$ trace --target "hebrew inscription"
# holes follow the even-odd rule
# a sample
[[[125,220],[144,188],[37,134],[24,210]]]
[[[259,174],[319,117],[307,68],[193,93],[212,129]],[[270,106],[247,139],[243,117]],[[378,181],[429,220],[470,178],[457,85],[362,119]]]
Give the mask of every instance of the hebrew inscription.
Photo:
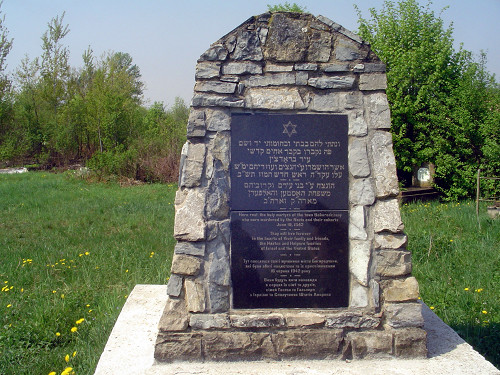
[[[231,173],[231,266],[234,308],[320,308],[343,307],[348,305],[348,195],[347,150],[347,117],[339,115],[265,115],[233,114],[232,120]]]

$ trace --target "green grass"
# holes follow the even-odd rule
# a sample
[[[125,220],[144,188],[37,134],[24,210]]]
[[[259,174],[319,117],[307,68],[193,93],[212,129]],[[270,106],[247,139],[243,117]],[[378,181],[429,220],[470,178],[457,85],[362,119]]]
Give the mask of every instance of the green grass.
[[[500,219],[493,220],[487,217],[485,205],[481,207],[479,222],[476,216],[474,202],[446,203],[431,202],[403,205],[402,214],[406,232],[409,238],[408,248],[412,251],[413,274],[419,281],[421,298],[442,320],[453,328],[456,332],[496,366],[500,367]]]
[[[114,183],[90,183],[60,174],[28,173],[17,175],[0,175],[0,320],[0,373],[5,374],[49,374],[52,370],[59,374],[67,367],[72,367],[77,374],[92,374],[114,323],[128,295],[136,284],[165,284],[169,273],[174,244],[172,230],[174,214],[173,203],[176,186],[160,184],[122,187]],[[77,327],[77,332],[71,332],[72,327]],[[64,361],[69,353],[69,362]],[[76,324],[83,317],[83,322]]]
[[[49,374],[52,370],[59,374],[67,367],[73,367],[77,375],[92,374],[116,319],[127,296],[136,284],[164,284],[169,274],[174,242],[172,237],[175,185],[148,185],[121,187],[115,183],[89,183],[63,174],[36,173],[0,176],[0,374]],[[498,367],[500,367],[500,308],[499,304],[500,278],[500,219],[488,220],[483,206],[479,227],[473,203],[443,204],[435,203],[403,205],[402,214],[409,240],[409,248],[413,253],[413,273],[419,280],[422,298],[441,318]]]

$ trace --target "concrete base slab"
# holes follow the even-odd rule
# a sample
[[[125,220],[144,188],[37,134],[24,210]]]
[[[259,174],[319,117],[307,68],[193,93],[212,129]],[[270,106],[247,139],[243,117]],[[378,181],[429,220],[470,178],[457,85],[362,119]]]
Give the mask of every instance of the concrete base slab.
[[[154,363],[154,349],[158,328],[158,323],[167,300],[166,285],[137,285],[129,296],[114,327],[95,371],[95,375],[109,375],[113,374],[128,375],[171,375],[202,374],[213,375],[228,374],[255,375],[259,374],[308,375],[360,375],[368,374],[379,375],[422,374],[437,373],[441,375],[478,374],[500,374],[498,370],[461,338],[426,306],[423,306],[424,328],[427,332],[429,358],[414,360],[388,359],[380,360],[363,360],[347,362],[338,360],[262,361],[218,362],[207,362],[203,363],[179,362],[170,364]]]

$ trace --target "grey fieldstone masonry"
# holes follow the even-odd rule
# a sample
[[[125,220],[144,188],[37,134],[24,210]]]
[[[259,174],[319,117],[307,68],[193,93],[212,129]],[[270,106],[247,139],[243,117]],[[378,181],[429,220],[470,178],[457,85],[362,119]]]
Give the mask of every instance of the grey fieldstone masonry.
[[[188,360],[192,361],[215,360],[305,358],[324,358],[421,357],[426,355],[426,338],[418,295],[418,282],[411,275],[411,254],[406,250],[407,238],[404,234],[397,197],[399,192],[390,129],[390,113],[385,91],[387,85],[384,64],[358,36],[323,16],[278,12],[252,17],[212,45],[200,58],[196,67],[196,80],[187,129],[187,141],[182,151],[179,184],[175,202],[174,236],[178,242],[175,247],[170,278],[167,290],[169,297],[160,325],[154,357],[160,361]],[[348,115],[349,223],[349,249],[350,295],[348,308],[326,309],[233,309],[231,304],[230,241],[230,174],[231,114],[241,112],[303,114],[310,113]]]

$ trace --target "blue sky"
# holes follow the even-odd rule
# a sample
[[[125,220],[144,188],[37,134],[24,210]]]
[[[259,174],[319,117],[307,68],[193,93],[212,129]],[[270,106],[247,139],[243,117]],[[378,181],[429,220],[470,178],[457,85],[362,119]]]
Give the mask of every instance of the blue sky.
[[[66,12],[64,20],[71,30],[63,42],[70,48],[72,67],[82,67],[82,53],[90,46],[97,57],[107,51],[128,52],[140,69],[146,86],[145,96],[146,102],[161,101],[170,106],[178,95],[189,104],[192,94],[196,61],[203,52],[214,42],[250,17],[267,11],[267,4],[285,3],[282,1],[260,0],[203,0],[186,0],[182,1],[160,0],[3,0],[2,11],[10,37],[14,39],[14,46],[8,58],[7,71],[12,72],[19,66],[21,60],[26,54],[31,58],[41,55],[41,37],[51,19]],[[446,27],[453,21],[456,49],[461,42],[466,49],[478,54],[483,49],[488,53],[488,70],[500,80],[500,0],[434,0],[430,8],[437,14],[446,6],[450,7],[441,14]],[[357,30],[357,15],[353,4],[357,4],[366,18],[370,7],[381,8],[382,0],[302,0],[295,2],[306,7],[309,13],[325,16],[353,31]],[[428,1],[420,0],[424,6]]]

